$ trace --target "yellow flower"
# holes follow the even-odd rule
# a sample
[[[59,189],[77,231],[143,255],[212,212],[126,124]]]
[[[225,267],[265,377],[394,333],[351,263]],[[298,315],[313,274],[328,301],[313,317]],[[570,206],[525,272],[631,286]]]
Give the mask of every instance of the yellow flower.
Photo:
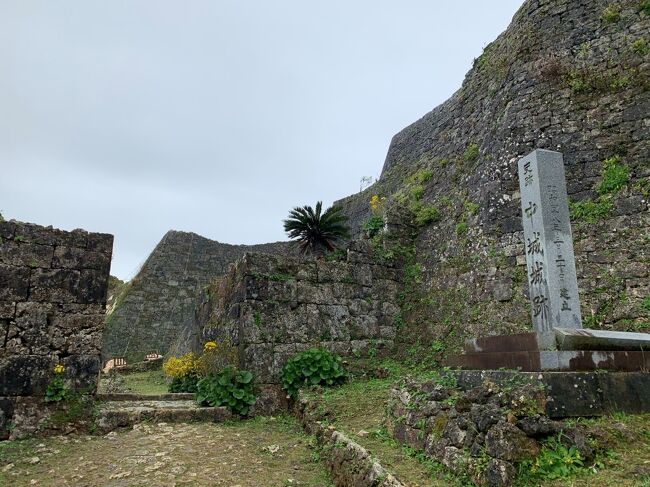
[[[379,199],[378,195],[373,195],[370,200],[370,206],[373,211],[375,211],[378,209],[379,205]]]
[[[370,205],[372,212],[376,212],[381,209],[386,200],[386,197],[380,197],[377,195],[373,195],[370,200]]]
[[[65,369],[63,365],[61,364],[57,364],[54,368],[54,373],[57,374],[61,374],[63,373]]]
[[[175,357],[170,357],[163,365],[163,369],[166,375],[173,378],[179,378],[195,371],[196,358],[192,352],[186,354],[179,358]]]
[[[209,341],[204,344],[204,351],[212,350],[217,348],[217,346],[216,342],[212,341]]]

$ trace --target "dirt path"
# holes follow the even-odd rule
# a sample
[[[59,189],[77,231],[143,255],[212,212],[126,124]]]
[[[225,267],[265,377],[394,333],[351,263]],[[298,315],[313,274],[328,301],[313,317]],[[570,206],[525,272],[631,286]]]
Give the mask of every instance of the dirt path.
[[[310,446],[310,439],[302,434],[296,423],[291,418],[260,418],[255,420],[226,424],[201,423],[191,424],[142,424],[127,432],[111,433],[102,437],[83,436],[54,438],[0,443],[0,486],[73,486],[77,487],[120,486],[226,486],[230,487],[289,486],[330,486],[325,470]]]

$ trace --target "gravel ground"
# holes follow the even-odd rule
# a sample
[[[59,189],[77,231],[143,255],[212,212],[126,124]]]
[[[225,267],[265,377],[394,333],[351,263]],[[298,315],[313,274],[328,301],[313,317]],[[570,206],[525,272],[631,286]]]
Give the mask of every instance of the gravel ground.
[[[0,443],[0,486],[27,486],[25,485],[90,487],[105,486],[227,486],[232,487],[257,486],[331,486],[317,452],[311,449],[312,440],[304,435],[292,418],[264,418],[224,424],[205,423],[183,424],[139,424],[130,431],[110,433],[104,436],[55,437],[46,439],[6,442]]]

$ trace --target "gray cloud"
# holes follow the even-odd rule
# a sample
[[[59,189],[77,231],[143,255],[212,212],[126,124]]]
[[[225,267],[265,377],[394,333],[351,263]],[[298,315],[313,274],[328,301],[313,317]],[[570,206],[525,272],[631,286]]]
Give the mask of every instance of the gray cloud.
[[[374,1],[166,1],[155,0],[93,1],[5,0],[0,3],[0,210],[6,217],[69,229],[80,227],[116,234],[112,274],[129,278],[168,228],[192,231],[226,243],[256,243],[284,239],[281,222],[289,208],[322,199],[327,203],[357,191],[361,176],[378,176],[391,136],[448,97],[459,86],[474,57],[506,27],[522,0],[447,2],[409,0],[402,2]]]

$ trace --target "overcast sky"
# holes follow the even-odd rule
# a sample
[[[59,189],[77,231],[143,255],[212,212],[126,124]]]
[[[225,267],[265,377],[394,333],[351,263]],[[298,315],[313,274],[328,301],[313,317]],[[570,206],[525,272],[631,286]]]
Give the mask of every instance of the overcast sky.
[[[191,231],[222,242],[251,244],[285,239],[281,223],[290,208],[323,200],[325,205],[357,191],[362,176],[379,176],[391,136],[439,104],[459,88],[465,73],[484,46],[505,29],[523,0],[467,0],[462,2],[426,0],[329,0],[325,1],[285,0],[75,0],[0,0],[0,211],[6,217],[70,230],[76,228],[115,234],[112,274],[129,279],[168,229]]]

